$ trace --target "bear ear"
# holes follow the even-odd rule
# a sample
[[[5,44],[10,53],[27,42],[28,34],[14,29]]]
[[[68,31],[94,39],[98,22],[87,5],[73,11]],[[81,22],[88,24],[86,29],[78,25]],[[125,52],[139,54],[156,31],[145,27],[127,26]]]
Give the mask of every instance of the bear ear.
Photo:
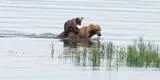
[[[85,19],[83,18],[85,17],[81,17],[81,20]]]
[[[101,25],[98,24],[97,26],[99,31],[101,31]]]

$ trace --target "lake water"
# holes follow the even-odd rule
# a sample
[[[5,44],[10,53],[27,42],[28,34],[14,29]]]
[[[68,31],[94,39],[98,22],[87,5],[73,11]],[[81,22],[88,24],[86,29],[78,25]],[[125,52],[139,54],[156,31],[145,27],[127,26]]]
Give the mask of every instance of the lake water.
[[[82,23],[82,25],[87,25],[91,23],[97,23],[101,25],[102,31],[101,41],[104,42],[112,41],[115,45],[125,45],[133,43],[133,39],[138,39],[141,35],[146,40],[153,40],[159,43],[160,37],[159,33],[160,25],[160,1],[156,0],[133,0],[135,1],[127,0],[71,0],[1,0],[0,3],[0,79],[3,80],[76,80],[114,80],[151,80],[151,79],[158,80],[160,74],[159,69],[155,68],[146,68],[142,67],[138,68],[128,67],[124,64],[117,66],[117,63],[115,62],[116,58],[109,65],[107,61],[99,67],[93,67],[90,63],[86,61],[87,66],[83,66],[83,63],[78,63],[78,59],[70,55],[70,52],[78,50],[77,48],[65,47],[63,43],[60,39],[56,39],[55,36],[59,34],[63,30],[63,26],[65,21],[74,17],[81,16],[85,18]],[[50,33],[54,36],[47,38],[40,34]]]

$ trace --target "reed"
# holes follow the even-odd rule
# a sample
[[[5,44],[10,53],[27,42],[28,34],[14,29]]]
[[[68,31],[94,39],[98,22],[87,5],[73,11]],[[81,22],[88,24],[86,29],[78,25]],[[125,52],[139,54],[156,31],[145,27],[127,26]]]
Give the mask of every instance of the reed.
[[[149,67],[160,67],[160,61],[159,50],[159,46],[151,42],[145,43],[145,42],[142,37],[141,39],[140,37],[139,41],[135,41],[134,44],[128,46],[127,48],[127,52],[126,61],[128,66],[133,67],[144,67],[142,66]]]
[[[78,51],[74,53],[74,56],[72,55],[73,58],[71,59],[75,59],[72,61],[76,61],[77,66],[87,66],[98,67],[103,66],[107,64],[108,67],[116,63],[117,66],[120,66],[120,64],[127,65],[125,66],[132,67],[153,67],[160,68],[160,62],[159,49],[159,45],[154,44],[154,42],[147,42],[142,39],[144,38],[139,38],[139,40],[135,40],[132,45],[122,46],[114,45],[113,42],[110,42],[104,43],[99,46],[94,46],[87,48],[82,48],[79,50],[75,50]]]

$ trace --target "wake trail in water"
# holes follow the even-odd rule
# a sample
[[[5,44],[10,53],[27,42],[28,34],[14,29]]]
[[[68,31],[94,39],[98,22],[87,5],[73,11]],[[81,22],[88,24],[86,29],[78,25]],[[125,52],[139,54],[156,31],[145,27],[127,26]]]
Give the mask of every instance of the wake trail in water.
[[[0,38],[13,37],[20,37],[33,38],[59,38],[57,37],[58,35],[57,34],[49,33],[43,33],[39,34],[33,33],[26,33],[17,31],[5,30],[0,30]]]

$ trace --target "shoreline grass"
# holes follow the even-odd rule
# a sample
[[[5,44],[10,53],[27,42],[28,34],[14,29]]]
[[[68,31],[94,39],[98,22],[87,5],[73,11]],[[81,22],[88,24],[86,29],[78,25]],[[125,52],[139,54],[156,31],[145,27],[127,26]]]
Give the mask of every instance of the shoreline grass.
[[[121,64],[125,65],[129,67],[146,67],[144,68],[151,67],[160,68],[160,58],[159,45],[154,44],[154,42],[146,42],[142,39],[144,38],[139,38],[139,40],[135,40],[133,43],[133,44],[125,46],[122,45],[122,46],[115,45],[111,42],[104,43],[99,46],[94,46],[87,48],[86,47],[81,49],[82,50],[76,50],[76,52],[72,53],[72,54],[71,58],[75,60],[71,60],[78,65],[76,66],[86,66],[99,67],[104,66],[111,67],[111,65],[115,64],[116,66],[120,66]]]
[[[159,46],[151,42],[145,43],[141,37],[139,40],[140,41],[135,41],[135,43],[131,45],[130,44],[127,48],[127,53],[126,58],[127,66],[134,67],[156,67],[160,68],[160,61],[159,50]]]

